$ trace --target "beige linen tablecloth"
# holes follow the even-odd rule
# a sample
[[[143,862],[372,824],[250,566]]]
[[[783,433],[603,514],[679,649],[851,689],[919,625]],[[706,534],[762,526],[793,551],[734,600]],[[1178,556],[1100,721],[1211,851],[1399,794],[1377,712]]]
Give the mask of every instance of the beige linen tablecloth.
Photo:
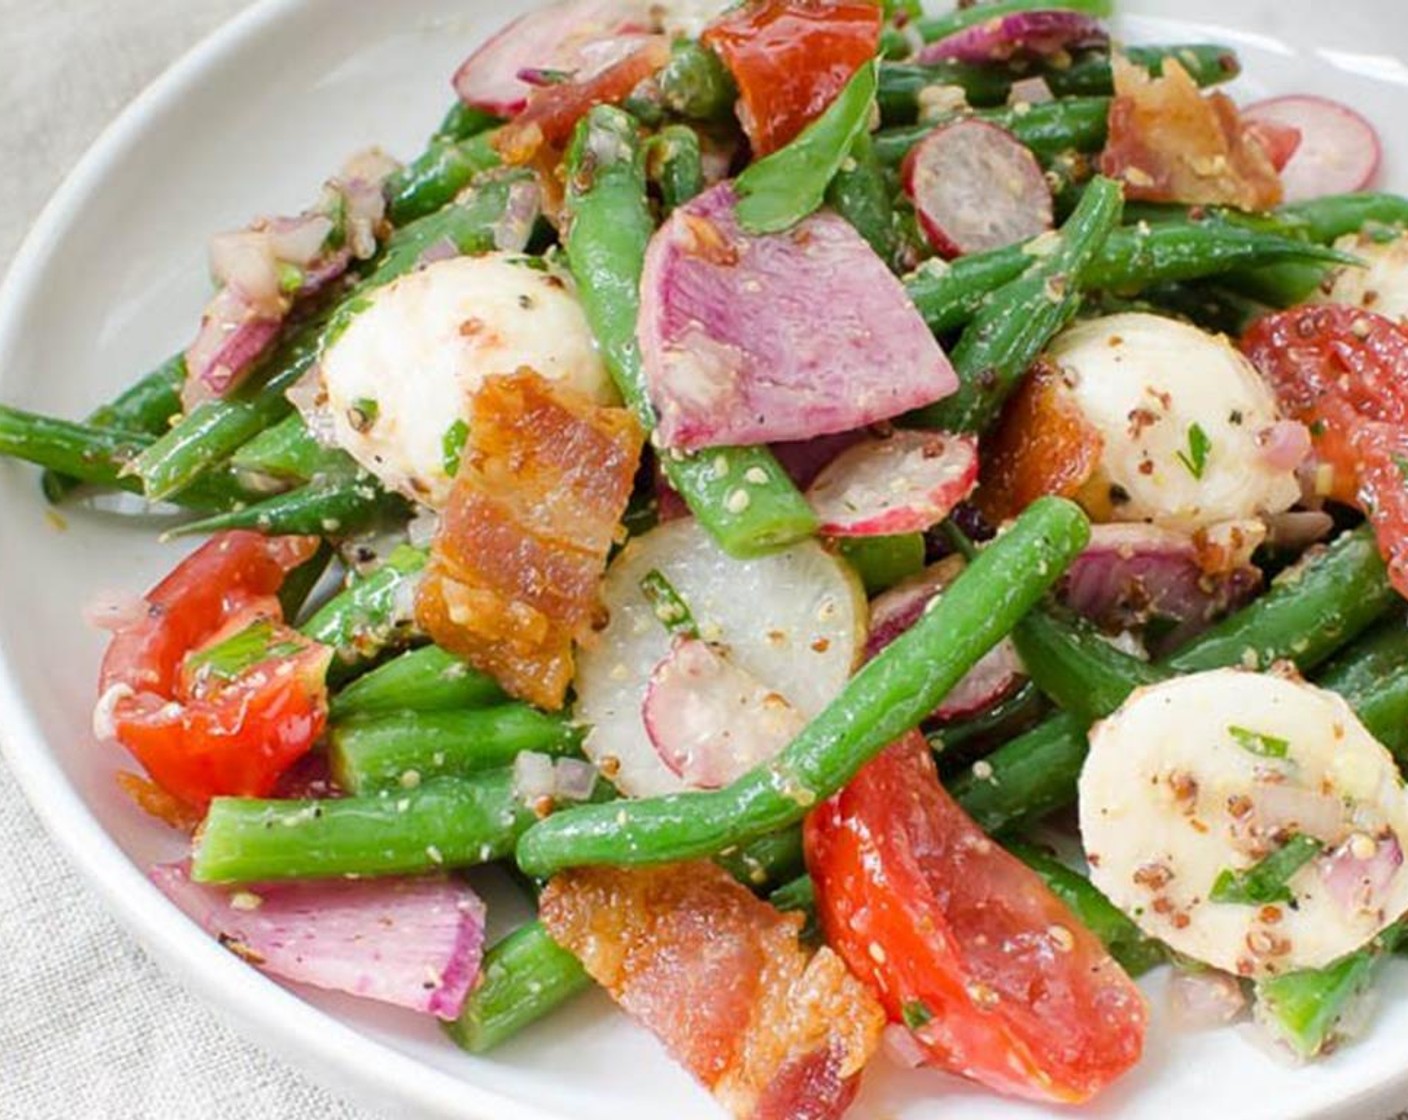
[[[8,1120],[117,1120],[371,1120],[367,1114],[339,1100],[235,1035],[200,1003],[163,975],[113,922],[44,832],[0,761],[0,1116]],[[0,0],[0,189],[0,272],[6,268],[26,231],[70,167],[110,119],[184,50],[245,5],[244,0]]]

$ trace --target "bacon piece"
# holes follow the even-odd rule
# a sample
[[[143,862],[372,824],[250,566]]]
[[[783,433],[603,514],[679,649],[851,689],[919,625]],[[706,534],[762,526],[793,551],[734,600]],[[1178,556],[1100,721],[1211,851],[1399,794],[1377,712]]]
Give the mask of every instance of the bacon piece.
[[[492,676],[510,693],[549,709],[561,708],[573,672],[572,643],[589,629],[598,607],[598,585],[630,493],[644,437],[636,420],[625,409],[600,407],[578,392],[554,384],[529,369],[511,375],[488,377],[474,399],[468,441],[417,598],[416,618],[436,642]]]
[[[673,1055],[739,1120],[833,1120],[843,1114],[858,1087],[859,1073],[878,1044],[885,1016],[874,996],[848,972],[838,956],[826,947],[811,956],[799,945],[800,916],[779,914],[710,862],[697,862],[636,869],[597,867],[574,870],[554,878],[541,897],[540,915],[552,936],[581,959],[588,972],[626,1011],[654,1032]]]
[[[1233,101],[1218,91],[1204,97],[1178,60],[1166,60],[1161,77],[1155,77],[1117,55],[1113,62],[1115,93],[1109,116],[1109,139],[1100,160],[1101,172],[1124,181],[1127,198],[1193,204],[1226,204],[1246,210],[1266,210],[1281,202],[1283,192],[1279,176],[1257,133],[1243,122]]]

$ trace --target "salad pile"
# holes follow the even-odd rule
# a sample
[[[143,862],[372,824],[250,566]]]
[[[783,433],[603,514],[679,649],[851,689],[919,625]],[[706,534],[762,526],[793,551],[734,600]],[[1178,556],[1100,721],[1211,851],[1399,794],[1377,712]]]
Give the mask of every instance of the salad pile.
[[[1272,1045],[1307,1060],[1343,1044],[1408,913],[1408,623],[1408,198],[1368,191],[1380,157],[1374,130],[1350,108],[1311,96],[1240,105],[1214,87],[1238,74],[1236,54],[1216,44],[1128,46],[1110,38],[1108,0],[998,0],[931,16],[902,0],[748,0],[740,4],[564,0],[516,19],[463,62],[445,122],[410,163],[362,152],[297,216],[263,218],[211,242],[214,292],[190,345],[80,424],[0,406],[0,453],[38,464],[53,503],[124,491],[205,541],[150,592],[94,602],[92,620],[112,633],[96,691],[95,737],[141,766],[120,780],[141,806],[190,837],[189,859],[151,869],[154,881],[230,950],[271,973],[436,1015],[461,1047],[489,1051],[595,982],[739,1119],[839,1118],[879,1053],[1041,1102],[1089,1101],[1138,1062],[1150,1013],[1209,1027],[1249,1017]],[[536,903],[537,919],[486,947],[486,911],[464,871],[506,864]],[[1150,1009],[1133,977],[1170,967],[1170,1007]]]

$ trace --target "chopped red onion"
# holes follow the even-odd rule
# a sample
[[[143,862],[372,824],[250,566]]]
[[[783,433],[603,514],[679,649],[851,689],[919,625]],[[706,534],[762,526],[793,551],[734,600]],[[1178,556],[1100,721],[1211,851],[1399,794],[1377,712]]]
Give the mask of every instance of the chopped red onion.
[[[557,784],[552,757],[539,752],[523,751],[515,757],[512,775],[512,786],[515,797],[526,804],[532,805],[542,800],[553,796]]]
[[[1293,471],[1310,455],[1312,448],[1310,431],[1304,423],[1292,420],[1280,420],[1268,426],[1257,434],[1257,443],[1262,459],[1269,468],[1279,471]]]
[[[1012,105],[1032,105],[1045,103],[1054,99],[1054,95],[1048,83],[1043,77],[1035,76],[1021,79],[1013,83],[1009,91],[1008,102]]]
[[[583,760],[569,757],[558,759],[555,764],[555,794],[558,799],[569,801],[585,801],[590,799],[595,789],[598,778],[598,771],[595,765]]]
[[[1386,836],[1373,837],[1360,832],[1352,835],[1331,852],[1317,861],[1318,872],[1329,894],[1347,911],[1375,911],[1404,861],[1404,854],[1396,836],[1390,831]]]

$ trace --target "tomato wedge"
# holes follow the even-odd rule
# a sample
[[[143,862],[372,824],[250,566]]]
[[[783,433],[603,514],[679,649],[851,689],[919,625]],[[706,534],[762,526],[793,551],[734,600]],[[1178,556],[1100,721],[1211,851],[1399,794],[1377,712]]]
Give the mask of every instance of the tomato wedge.
[[[818,911],[828,943],[840,953],[854,973],[875,987],[892,1021],[905,1023],[933,1064],[1003,1092],[1038,1100],[1076,1103],[1088,1099],[1137,1062],[1142,1049],[1147,1013],[1141,993],[1099,942],[1030,869],[990,840],[941,787],[924,737],[912,732],[874,760],[839,794],[810,814],[804,831],[807,862],[816,885]]]
[[[882,20],[881,5],[864,0],[755,0],[730,11],[705,30],[700,40],[717,52],[731,72],[740,92],[739,118],[756,158],[784,146],[827,108],[858,69],[877,52]]]
[[[1274,388],[1283,412],[1309,426],[1316,464],[1315,489],[1318,494],[1362,509],[1371,521],[1394,588],[1408,598],[1408,378],[1408,330],[1381,315],[1348,305],[1308,305],[1265,316],[1252,325],[1242,340],[1242,350]]]
[[[232,531],[213,538],[184,561],[144,598],[148,609],[139,619],[117,627],[102,665],[96,728],[129,749],[163,791],[198,809],[219,794],[266,796],[286,769],[309,749],[324,727],[327,714],[326,670],[332,651],[283,625],[277,594],[287,573],[314,555],[316,538],[268,538],[254,532]]]

